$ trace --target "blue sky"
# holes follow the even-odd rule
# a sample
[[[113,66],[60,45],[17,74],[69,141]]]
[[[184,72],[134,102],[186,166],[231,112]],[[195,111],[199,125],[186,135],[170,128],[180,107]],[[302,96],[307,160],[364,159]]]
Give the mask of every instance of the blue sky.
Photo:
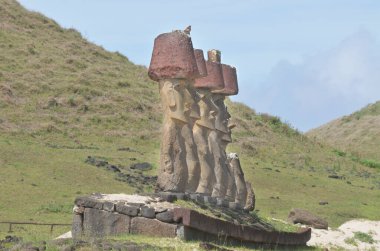
[[[192,36],[194,47],[206,50],[215,48],[222,50],[222,62],[237,66],[239,81],[240,93],[231,99],[247,104],[258,112],[266,112],[280,117],[302,131],[306,131],[323,124],[333,119],[350,113],[380,99],[380,0],[317,0],[258,0],[195,0],[191,1],[177,0],[48,0],[18,0],[29,9],[38,11],[53,19],[66,28],[74,28],[81,32],[85,38],[112,51],[119,51],[138,64],[149,65],[154,38],[159,34],[192,25]]]

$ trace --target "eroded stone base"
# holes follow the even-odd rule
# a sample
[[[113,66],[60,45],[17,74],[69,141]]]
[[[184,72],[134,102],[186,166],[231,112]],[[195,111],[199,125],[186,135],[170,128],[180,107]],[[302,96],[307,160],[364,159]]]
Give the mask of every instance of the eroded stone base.
[[[310,238],[311,234],[311,229],[302,229],[297,233],[289,233],[269,230],[259,225],[246,225],[238,224],[205,215],[193,210],[179,207],[178,205],[164,201],[160,197],[131,195],[98,195],[76,198],[75,203],[72,230],[73,239],[92,237],[100,237],[123,234],[139,234],[151,236],[175,238],[177,236],[185,240],[196,240],[221,242],[226,240],[239,242],[281,245],[305,245]]]

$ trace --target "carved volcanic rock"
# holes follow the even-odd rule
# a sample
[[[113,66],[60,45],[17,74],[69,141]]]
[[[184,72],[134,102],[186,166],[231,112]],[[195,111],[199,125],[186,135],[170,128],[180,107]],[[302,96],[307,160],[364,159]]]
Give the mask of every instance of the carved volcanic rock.
[[[288,221],[289,221],[295,224],[299,223],[311,226],[318,229],[328,229],[328,222],[317,216],[316,216],[309,212],[305,210],[301,209],[292,209],[288,217]]]
[[[154,46],[151,60],[148,73],[149,77],[153,80],[158,81],[161,79],[175,79],[173,78],[193,79],[199,76],[197,65],[195,58],[194,51],[191,39],[188,35],[181,31],[172,31],[174,32],[160,34],[154,41]]]
[[[220,90],[224,88],[224,82],[222,70],[222,67],[220,63],[214,62],[206,61],[206,66],[208,75],[207,76],[202,78],[198,78],[195,80],[194,87],[199,88],[204,88],[212,90]]]
[[[200,77],[204,77],[208,75],[203,50],[199,49],[195,49],[194,52],[195,57],[199,73]]]
[[[239,91],[238,86],[238,82],[237,77],[236,68],[229,65],[223,64],[222,65],[222,70],[224,82],[224,87],[222,91],[218,91],[216,92],[222,94],[227,95],[237,95]]]

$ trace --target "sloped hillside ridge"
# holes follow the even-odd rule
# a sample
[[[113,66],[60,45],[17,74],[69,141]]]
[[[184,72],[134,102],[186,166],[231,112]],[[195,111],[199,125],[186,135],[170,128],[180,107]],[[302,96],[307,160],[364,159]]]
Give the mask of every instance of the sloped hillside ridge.
[[[28,11],[14,0],[0,0],[0,177],[3,191],[0,195],[0,204],[7,207],[0,207],[0,219],[50,221],[67,222],[71,219],[70,208],[75,197],[96,192],[106,193],[135,192],[133,185],[116,178],[114,173],[87,163],[88,157],[101,159],[127,173],[132,165],[143,161],[152,164],[152,170],[142,171],[146,175],[156,175],[159,158],[159,142],[161,123],[161,110],[157,84],[148,78],[146,67],[133,64],[127,57],[117,52],[109,52],[89,42],[73,29],[64,29],[52,20],[38,13]],[[341,156],[332,148],[307,137],[276,117],[266,114],[260,114],[243,104],[226,100],[236,126],[233,133],[234,142],[229,146],[229,151],[238,153],[247,179],[254,184],[258,211],[265,216],[285,219],[292,207],[306,208],[325,218],[334,226],[350,218],[362,217],[372,219],[379,219],[375,209],[379,207],[380,178],[378,172],[346,156]],[[319,201],[331,201],[328,206],[320,206]],[[328,176],[341,177],[333,180]],[[8,210],[16,207],[20,210]]]
[[[307,134],[308,136],[324,142],[344,151],[350,152],[357,157],[364,159],[372,159],[380,162],[380,101],[370,104],[358,111],[346,116],[337,119],[310,131]]]

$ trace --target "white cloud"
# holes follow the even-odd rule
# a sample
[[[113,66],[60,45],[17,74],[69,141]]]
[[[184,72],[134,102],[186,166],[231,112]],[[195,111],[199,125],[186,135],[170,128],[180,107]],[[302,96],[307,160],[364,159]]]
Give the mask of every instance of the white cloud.
[[[304,58],[301,63],[294,64],[287,61],[281,61],[275,66],[260,87],[254,91],[252,99],[248,103],[261,112],[267,112],[279,116],[296,127],[304,131],[320,125],[345,114],[349,114],[369,103],[374,102],[380,99],[380,49],[379,44],[369,32],[361,30],[347,38],[334,48]]]

